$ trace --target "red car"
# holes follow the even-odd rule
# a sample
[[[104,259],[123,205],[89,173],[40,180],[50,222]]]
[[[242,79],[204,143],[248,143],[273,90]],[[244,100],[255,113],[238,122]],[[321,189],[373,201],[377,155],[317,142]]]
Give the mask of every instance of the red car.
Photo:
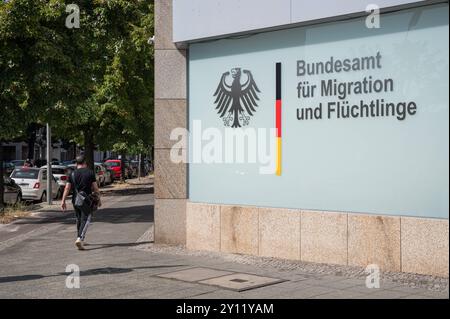
[[[104,164],[113,171],[114,175],[114,179],[120,179],[121,177],[122,168],[123,162],[120,160],[106,160]]]

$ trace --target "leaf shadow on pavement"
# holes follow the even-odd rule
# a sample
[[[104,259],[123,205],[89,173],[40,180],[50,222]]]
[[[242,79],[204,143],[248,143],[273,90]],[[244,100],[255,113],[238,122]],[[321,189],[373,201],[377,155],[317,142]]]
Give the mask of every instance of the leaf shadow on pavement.
[[[154,209],[153,205],[140,205],[142,206],[119,207],[111,208],[111,207],[100,209],[93,214],[93,223],[98,222],[116,224],[120,224],[133,222],[142,223],[150,223],[154,221]],[[24,218],[15,222],[15,225],[28,225],[32,224],[37,225],[58,223],[65,224],[75,224],[75,219],[73,211],[63,213],[59,210],[47,210],[44,218]],[[134,215],[133,219],[129,219],[130,214]],[[55,213],[59,215],[51,216],[51,213]]]
[[[128,273],[132,272],[136,270],[155,269],[164,268],[185,267],[188,265],[157,265],[155,266],[145,266],[125,268],[108,267],[91,269],[80,271],[80,276],[89,276],[109,274],[119,274]],[[0,277],[0,284],[3,283],[17,282],[35,280],[54,277],[67,276],[73,274],[73,272],[58,272],[60,273],[49,275],[38,275],[40,274],[22,275],[14,276]]]
[[[113,243],[107,244],[109,243],[101,244],[96,244],[88,243],[90,244],[85,244],[85,248],[83,251],[90,251],[94,250],[111,248],[116,247],[131,247],[138,246],[143,244],[147,244],[154,243],[153,241],[141,241],[143,242],[125,243]],[[90,247],[92,246],[96,246],[98,247],[90,248],[86,248],[86,247]]]
[[[104,196],[129,196],[133,195],[150,194],[154,194],[154,191],[153,187],[151,188],[134,188],[114,189],[102,189],[100,193]]]

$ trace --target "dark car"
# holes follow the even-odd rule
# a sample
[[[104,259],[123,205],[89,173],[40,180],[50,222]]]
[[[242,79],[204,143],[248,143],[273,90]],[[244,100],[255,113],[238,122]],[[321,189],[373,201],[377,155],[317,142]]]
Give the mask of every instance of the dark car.
[[[135,171],[132,162],[128,161],[124,161],[125,165],[125,173],[127,177],[127,179],[131,179],[135,177]],[[137,177],[137,172],[136,175]]]
[[[65,161],[61,161],[60,165],[65,166],[67,166],[72,164],[76,164],[76,160],[69,160]]]
[[[21,202],[22,200],[22,192],[20,186],[16,184],[14,180],[8,177],[4,177],[4,202],[10,204],[14,205]]]
[[[129,165],[130,165],[132,176],[133,177],[138,177],[139,171],[139,161],[131,161]]]
[[[9,163],[11,163],[16,167],[23,167],[25,164],[25,160],[13,160]]]
[[[15,168],[15,165],[13,163],[9,162],[3,162],[3,171],[5,176],[9,176]]]
[[[44,159],[36,159],[34,163],[34,166],[39,168],[39,167],[43,166],[47,164],[47,161]]]

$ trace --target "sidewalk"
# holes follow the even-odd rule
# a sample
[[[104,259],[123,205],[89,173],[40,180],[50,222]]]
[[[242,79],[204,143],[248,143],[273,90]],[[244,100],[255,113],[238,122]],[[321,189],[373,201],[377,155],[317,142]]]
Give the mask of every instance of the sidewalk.
[[[216,253],[187,251],[182,247],[156,245],[152,243],[153,206],[153,195],[136,192],[129,195],[108,196],[106,207],[97,213],[87,238],[89,244],[86,251],[76,251],[74,244],[74,220],[72,214],[54,219],[25,219],[0,228],[0,298],[218,298],[222,299],[231,298],[400,298],[449,298],[448,279],[402,274],[385,274],[379,289],[367,289],[362,269],[283,261],[274,259]],[[261,281],[265,284],[273,278],[278,283],[241,291],[219,287],[220,280],[210,279],[230,275],[235,279],[228,281],[228,285],[247,285],[262,279],[253,276],[269,277]],[[70,289],[66,287],[66,266],[74,264],[80,267],[80,289]],[[18,227],[18,235],[2,241],[2,235]],[[31,223],[35,227],[20,234],[20,227],[29,227]],[[60,216],[57,211],[50,211],[45,213]],[[184,273],[167,274],[182,270],[188,270]]]

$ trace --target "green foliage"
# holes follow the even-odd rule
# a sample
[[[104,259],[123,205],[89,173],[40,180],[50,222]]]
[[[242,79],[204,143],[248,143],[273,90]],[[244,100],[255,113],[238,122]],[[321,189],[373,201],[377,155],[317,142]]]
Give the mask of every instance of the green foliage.
[[[0,140],[20,136],[28,123],[50,123],[53,133],[65,139],[98,144],[104,150],[110,149],[124,153],[138,153],[147,150],[153,141],[153,48],[146,42],[153,34],[153,1],[130,0],[80,0],[75,2],[80,8],[80,28],[69,29],[65,27],[66,5],[74,1],[52,0],[11,0],[6,3],[0,3]],[[87,137],[91,140],[83,141]]]

